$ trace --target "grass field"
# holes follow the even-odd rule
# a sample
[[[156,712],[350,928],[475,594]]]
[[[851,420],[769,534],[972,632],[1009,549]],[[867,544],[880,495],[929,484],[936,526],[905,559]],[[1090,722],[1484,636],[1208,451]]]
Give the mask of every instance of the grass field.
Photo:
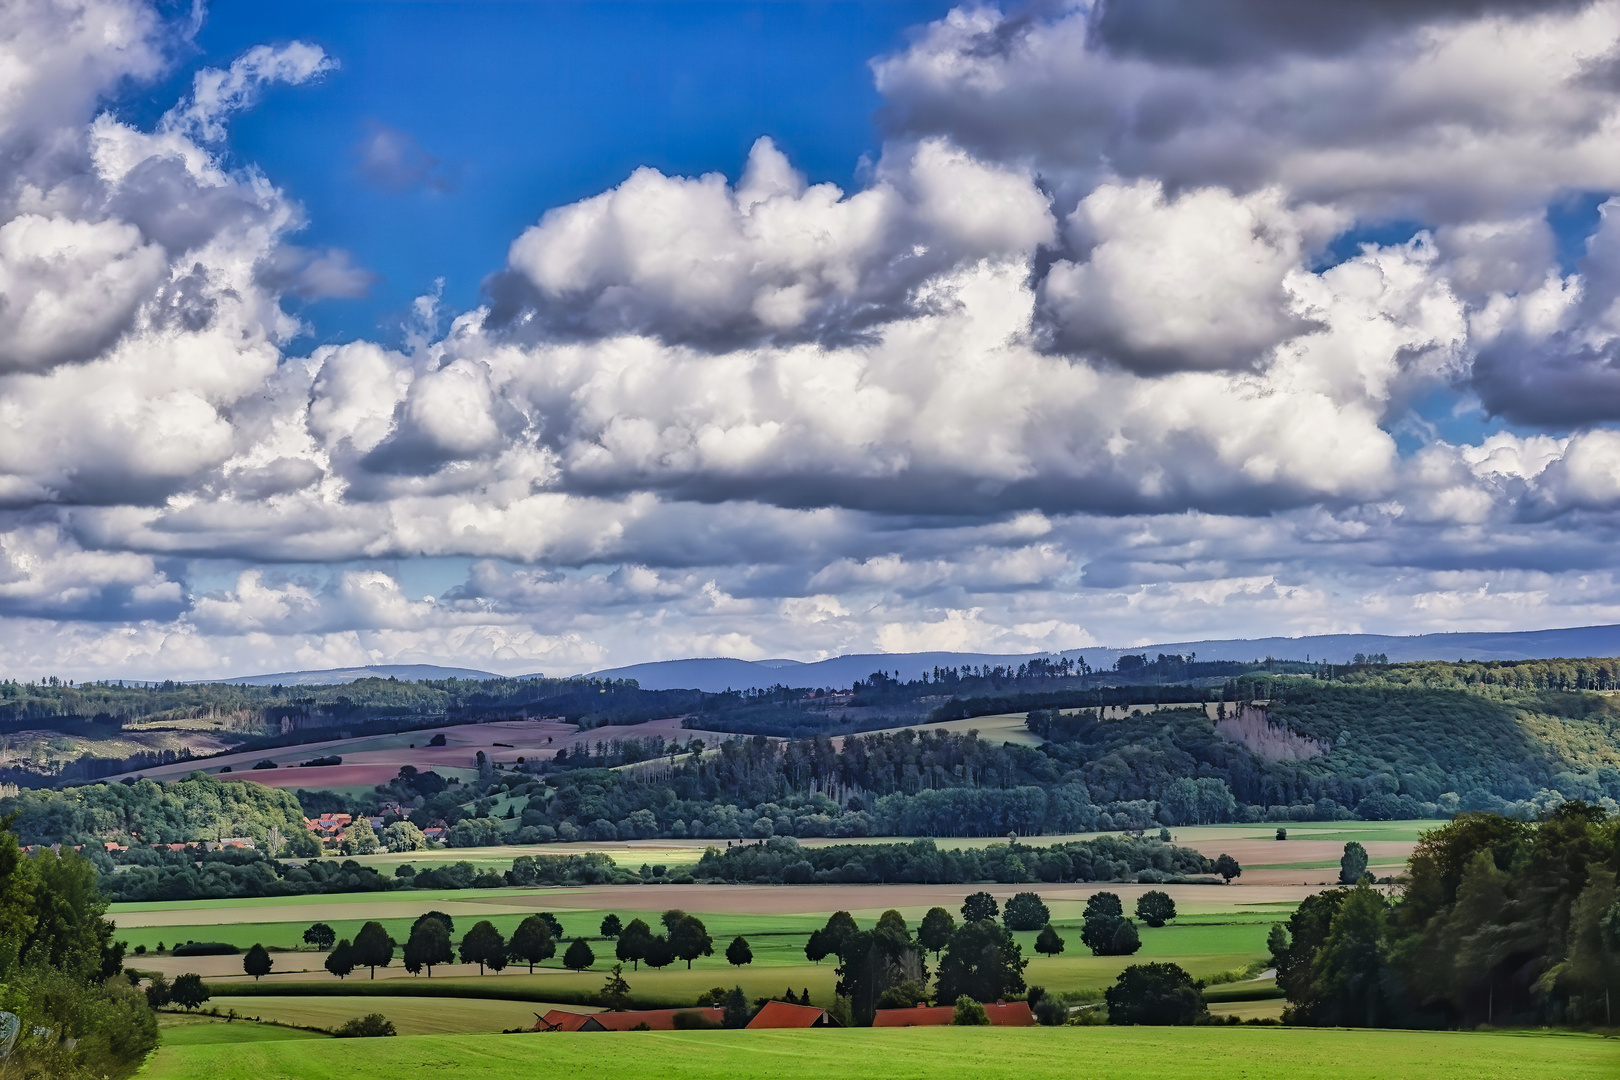
[[[212,1017],[161,1014],[159,1023],[162,1045],[166,1047],[233,1045],[248,1042],[289,1041],[330,1038],[323,1033],[304,1031],[268,1023],[258,1023],[242,1020],[229,1021]]]
[[[1030,963],[1025,976],[1030,983],[1061,991],[1098,991],[1111,983],[1126,964],[1148,960],[1174,960],[1200,979],[1241,968],[1266,955],[1264,941],[1271,924],[1285,917],[1288,908],[1250,911],[1233,908],[1188,915],[1160,929],[1141,926],[1142,950],[1132,958],[1092,956],[1079,942],[1081,899],[1050,900],[1055,925],[1069,946],[1063,954],[1049,958],[1034,951],[1035,932],[1015,933]],[[810,965],[802,953],[807,936],[826,921],[822,915],[698,911],[715,943],[715,955],[698,959],[689,971],[682,963],[656,972],[645,968],[630,975],[637,1000],[667,1004],[686,1004],[709,987],[740,983],[752,994],[780,994],[785,987],[810,988],[820,999],[831,1000],[832,964]],[[245,993],[343,992],[401,994],[462,992],[576,1002],[599,987],[602,973],[613,961],[614,942],[596,937],[605,909],[558,910],[566,931],[590,938],[598,960],[590,972],[576,973],[563,969],[559,954],[530,973],[518,964],[499,974],[478,975],[474,965],[442,965],[431,980],[408,975],[398,963],[378,971],[375,981],[363,970],[340,982],[323,970],[324,954],[309,950],[273,952],[273,973]],[[185,939],[226,941],[244,948],[256,943],[289,949],[298,944],[308,923],[251,921],[220,925],[144,928],[129,935],[137,941],[166,935],[168,945]],[[179,957],[149,953],[129,960],[136,969],[175,975],[193,971],[218,984],[245,979],[240,956]],[[445,903],[455,919],[458,937],[478,918],[487,918],[509,937],[525,914],[477,910],[468,915]],[[748,938],[755,960],[745,968],[735,970],[722,958],[726,944],[737,934]],[[403,941],[415,916],[432,906],[424,902],[408,914],[379,919],[394,939]],[[330,921],[339,936],[353,938],[366,915],[346,905],[347,919]],[[658,927],[661,909],[612,909],[626,922],[637,916]],[[646,899],[647,889],[631,887],[619,891],[628,899]],[[914,906],[904,912],[915,926],[922,911]],[[1203,891],[1223,896],[1236,891],[1210,887]],[[262,919],[264,912],[249,908],[249,919]],[[964,889],[955,891],[949,906],[956,906]],[[868,925],[875,912],[857,916]]]
[[[871,1077],[1030,1080],[1081,1075],[1094,1080],[1386,1080],[1610,1080],[1620,1071],[1620,1041],[1572,1034],[1440,1033],[1259,1028],[1070,1028],[970,1028],[669,1032],[580,1035],[547,1034],[407,1037],[370,1040],[240,1042],[228,1045],[163,1045],[142,1072],[146,1080],[374,1080],[397,1080],[465,1069],[482,1080],[526,1080],[542,1068],[546,1077],[605,1079],[656,1076],[663,1080],[857,1080]]]

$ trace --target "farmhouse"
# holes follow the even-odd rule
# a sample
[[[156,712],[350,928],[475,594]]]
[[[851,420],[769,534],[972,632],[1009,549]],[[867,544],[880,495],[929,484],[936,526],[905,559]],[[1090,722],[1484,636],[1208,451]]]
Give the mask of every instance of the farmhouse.
[[[835,1026],[825,1009],[773,1000],[766,1003],[747,1025],[747,1029],[780,1029],[822,1027]]]
[[[644,1027],[648,1030],[675,1030],[675,1015],[686,1013],[696,1014],[716,1026],[720,1025],[723,1014],[721,1007],[692,1007],[679,1009],[637,1010],[584,1014],[561,1010],[551,1010],[537,1020],[532,1031],[627,1031]]]

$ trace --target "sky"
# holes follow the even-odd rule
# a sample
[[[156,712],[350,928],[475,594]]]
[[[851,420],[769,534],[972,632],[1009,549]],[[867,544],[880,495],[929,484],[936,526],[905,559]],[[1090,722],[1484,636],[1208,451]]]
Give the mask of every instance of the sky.
[[[947,650],[1014,653],[1219,637],[1524,629],[1620,622],[1620,200],[1620,2],[1577,0],[1045,0],[1035,3],[303,3],[204,5],[144,0],[13,0],[0,8],[0,677],[197,678],[378,663],[433,663],[552,675],[689,655],[819,659],[848,652]]]

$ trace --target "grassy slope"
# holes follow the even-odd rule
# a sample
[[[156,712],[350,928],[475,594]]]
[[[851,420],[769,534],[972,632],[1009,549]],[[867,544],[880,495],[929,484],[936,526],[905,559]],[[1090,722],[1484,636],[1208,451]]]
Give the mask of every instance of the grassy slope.
[[[1235,1028],[1143,1028],[938,1029],[651,1033],[587,1035],[440,1036],[324,1042],[271,1042],[218,1046],[164,1046],[143,1071],[147,1080],[259,1080],[291,1076],[304,1080],[393,1080],[467,1069],[484,1080],[532,1077],[543,1059],[545,1075],[553,1078],[658,1077],[662,1080],[837,1080],[872,1076],[1000,1080],[1073,1076],[1080,1061],[1088,1080],[1233,1080],[1383,1080],[1396,1074],[1406,1080],[1612,1080],[1620,1068],[1620,1042],[1581,1035],[1447,1033]]]

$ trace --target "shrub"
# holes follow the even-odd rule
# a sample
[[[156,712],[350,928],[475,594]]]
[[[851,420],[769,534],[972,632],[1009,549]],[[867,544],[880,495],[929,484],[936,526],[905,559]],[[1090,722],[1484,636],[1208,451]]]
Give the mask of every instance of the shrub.
[[[672,1018],[672,1025],[677,1030],[719,1029],[722,1025],[703,1013],[693,1010],[676,1012]]]
[[[172,955],[176,957],[187,957],[221,955],[236,955],[242,952],[240,948],[232,944],[217,942],[188,942],[181,945],[176,945],[172,951]]]
[[[338,1038],[363,1038],[396,1036],[397,1032],[393,1023],[380,1013],[372,1013],[364,1016],[352,1018],[333,1031],[333,1035]]]
[[[963,994],[957,998],[954,1008],[952,1024],[956,1026],[987,1026],[990,1022],[982,1004]]]

